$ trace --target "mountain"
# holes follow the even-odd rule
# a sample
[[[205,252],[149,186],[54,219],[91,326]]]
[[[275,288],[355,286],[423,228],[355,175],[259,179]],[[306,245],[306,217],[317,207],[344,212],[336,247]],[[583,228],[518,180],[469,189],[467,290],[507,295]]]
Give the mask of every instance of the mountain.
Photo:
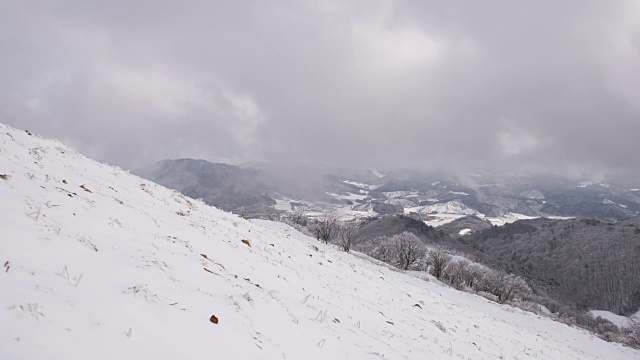
[[[446,234],[451,236],[464,235],[488,229],[492,227],[491,222],[485,219],[480,218],[474,215],[459,218],[441,226],[437,228]]]
[[[284,358],[326,359],[417,358],[448,359],[452,357],[483,359],[527,357],[562,359],[638,359],[640,352],[601,340],[584,331],[469,294],[376,265],[363,257],[341,252],[331,245],[323,245],[283,224],[259,220],[248,221],[116,168],[90,160],[57,141],[45,140],[0,124],[0,226],[3,235],[0,245],[4,265],[0,280],[0,287],[5,290],[0,298],[0,359],[58,359],[119,358],[123,359]]]
[[[177,160],[166,160],[158,162],[151,167],[132,171],[137,175],[151,180],[159,184],[176,190],[193,199],[201,199],[206,203],[228,211],[237,211],[241,209],[252,214],[267,214],[276,212],[273,206],[277,202],[269,195],[272,191],[267,179],[261,175],[260,170],[253,168],[245,168],[224,164],[211,163],[203,160],[181,159]]]
[[[375,215],[410,214],[425,221],[429,225],[440,226],[459,218],[473,215],[497,225],[532,217],[583,217],[607,219],[617,221],[640,216],[640,186],[622,185],[612,182],[581,181],[554,176],[450,176],[442,174],[423,174],[413,171],[381,172],[377,170],[349,170],[325,168],[311,164],[289,164],[276,166],[265,163],[250,163],[237,166],[210,163],[203,160],[180,159],[161,161],[148,168],[133,171],[138,175],[179,191],[193,198],[201,198],[207,203],[230,211],[247,213],[249,217],[264,217],[300,209],[312,214],[330,210],[339,212],[343,217],[363,217]]]
[[[399,215],[395,216],[389,216],[375,217],[363,219],[363,223],[359,226],[356,237],[356,243],[371,240],[378,236],[385,236],[389,237],[404,232],[409,232],[415,235],[425,243],[436,243],[445,238],[445,234],[428,225],[423,222],[404,215]]]
[[[527,279],[537,292],[547,295],[565,304],[570,304],[580,310],[598,309],[611,311],[616,314],[627,315],[635,313],[640,307],[640,233],[640,220],[636,219],[617,223],[588,219],[553,220],[537,219],[519,221],[499,227],[494,227],[462,237],[462,241],[481,254],[478,259],[489,266],[522,276]]]

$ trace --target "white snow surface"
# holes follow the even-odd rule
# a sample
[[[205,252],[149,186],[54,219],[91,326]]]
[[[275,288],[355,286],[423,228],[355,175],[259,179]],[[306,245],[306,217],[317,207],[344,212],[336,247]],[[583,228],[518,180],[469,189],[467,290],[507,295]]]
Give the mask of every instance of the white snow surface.
[[[361,200],[367,198],[368,194],[356,194],[349,192],[343,195],[339,194],[331,193],[327,192],[327,194],[337,199],[350,200]]]
[[[393,198],[397,198],[409,196],[417,196],[419,192],[411,190],[413,191],[399,191],[385,192],[381,193],[384,194],[387,198],[391,199]]]
[[[342,182],[352,185],[356,186],[365,190],[373,190],[377,189],[380,185],[373,185],[355,181],[347,180],[342,180]]]
[[[597,183],[596,181],[582,181],[581,183],[580,181],[578,187],[583,188],[593,185]]]
[[[600,317],[609,321],[619,327],[629,327],[632,321],[631,317],[621,316],[608,311],[602,310],[592,310],[587,313],[594,318]],[[635,318],[635,314],[631,316]]]
[[[444,203],[439,203],[431,205],[424,206],[421,212],[427,214],[432,213],[445,214],[468,215],[475,215],[479,214],[477,211],[470,208],[458,201],[452,201]]]
[[[286,211],[292,211],[293,209],[293,207],[290,200],[284,199],[275,199],[276,203],[277,204],[273,207],[277,210]]]
[[[502,226],[508,223],[512,223],[518,220],[523,220],[540,218],[536,216],[530,216],[518,213],[511,212],[507,214],[502,217],[484,217],[492,223],[492,225]],[[560,217],[548,217],[551,218],[562,218]]]
[[[0,175],[9,175],[0,181],[0,257],[5,266],[0,274],[0,359],[404,359],[639,359],[640,352],[598,339],[587,332],[563,324],[385,268],[311,239],[283,224],[264,221],[246,221],[105,164],[95,162],[56,141],[44,140],[0,124]],[[209,321],[212,314],[219,318],[217,325]]]

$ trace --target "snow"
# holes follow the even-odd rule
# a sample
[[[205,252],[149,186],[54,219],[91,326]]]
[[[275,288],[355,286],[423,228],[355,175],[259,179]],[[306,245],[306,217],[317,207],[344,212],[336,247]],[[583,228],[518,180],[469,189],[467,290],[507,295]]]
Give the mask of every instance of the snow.
[[[592,310],[587,313],[594,318],[600,317],[609,321],[619,327],[625,327],[629,326],[631,319],[627,317],[615,314],[611,312],[602,310]]]
[[[417,196],[419,191],[415,191],[411,190],[413,191],[398,191],[386,192],[382,192],[382,194],[386,197],[390,199],[393,198],[397,198],[411,196]]]
[[[467,196],[470,194],[463,192],[449,191],[450,194],[462,195]]]
[[[286,211],[292,211],[293,208],[291,204],[291,201],[283,199],[275,199],[276,203],[277,204],[273,207],[277,210]]]
[[[284,224],[258,220],[250,222],[137,177],[115,167],[94,162],[58,142],[41,139],[0,124],[0,174],[11,176],[0,180],[0,228],[2,232],[0,251],[5,266],[0,274],[0,288],[5,289],[0,299],[0,359],[292,359],[469,359],[639,359],[640,352],[600,340],[585,331],[447,287],[380,266],[309,238]],[[213,314],[218,320],[217,325],[210,321]]]
[[[404,207],[402,208],[411,208],[416,207],[416,206],[415,202],[402,198],[394,198],[386,200],[383,202],[387,204],[400,205]]]
[[[343,183],[345,183],[356,186],[363,189],[368,190],[373,190],[377,189],[380,185],[373,185],[355,181],[349,180],[342,180]]]
[[[545,199],[544,195],[541,191],[533,189],[533,190],[522,191],[519,196],[521,196],[528,199],[539,200]]]
[[[471,233],[471,229],[466,228],[464,229],[463,229],[459,231],[459,235],[463,236],[464,235],[470,234]]]
[[[606,188],[610,188],[610,184],[604,183],[599,183],[595,181],[582,181],[584,182],[579,182],[578,188],[585,188],[596,184],[602,187]]]
[[[474,215],[482,219],[486,219],[493,225],[501,226],[508,223],[512,223],[518,220],[529,219],[534,219],[538,217],[515,213],[508,213],[501,217],[488,217],[484,214],[478,212],[457,201],[435,204],[426,206],[404,207],[404,214],[418,213],[429,216],[429,219],[424,221],[427,225],[437,227],[449,223],[453,221],[470,215]],[[569,219],[572,217],[560,217],[556,216],[548,218],[561,219]]]
[[[439,203],[431,205],[411,207],[405,207],[404,213],[409,214],[415,212],[428,216],[429,219],[424,221],[428,225],[436,227],[446,224],[460,218],[470,215],[477,215],[481,216],[483,215],[474,210],[467,207],[463,204],[457,201],[452,201],[445,203]]]
[[[516,213],[509,213],[502,217],[486,217],[486,219],[490,221],[493,225],[502,226],[508,223],[512,223],[519,220],[526,220],[540,218],[536,216],[530,216],[522,214]]]
[[[608,199],[603,199],[602,204],[607,205],[615,205],[624,208],[628,208],[628,206],[623,204],[619,204],[612,201]]]
[[[284,196],[277,193],[274,197],[275,202],[276,200],[276,205],[274,205],[274,209],[281,211],[286,211],[290,212],[299,208],[308,208],[313,206],[315,203],[307,201]]]
[[[352,210],[349,206],[337,207],[333,207],[328,204],[324,204],[326,207],[318,209],[304,211],[304,215],[310,219],[316,219],[321,217],[325,214],[328,209],[336,214],[340,220],[345,221],[349,221],[357,218],[369,216],[376,213],[370,208],[365,206],[366,210]],[[357,205],[353,207],[359,207]]]
[[[337,199],[348,200],[361,200],[365,199],[369,196],[365,194],[356,194],[348,192],[344,195],[332,193],[327,192],[327,194]]]
[[[421,212],[427,214],[431,213],[446,214],[469,215],[475,215],[479,214],[477,211],[470,208],[460,202],[456,201],[451,201],[444,203],[439,203],[431,205],[424,206]]]
[[[441,213],[443,214],[439,214],[429,215],[430,219],[429,220],[425,220],[424,223],[431,226],[436,227],[449,223],[457,219],[459,219],[467,216],[468,215],[456,214],[449,214]]]
[[[386,176],[387,175],[383,174],[376,170],[372,170],[372,174],[378,178],[382,178]]]

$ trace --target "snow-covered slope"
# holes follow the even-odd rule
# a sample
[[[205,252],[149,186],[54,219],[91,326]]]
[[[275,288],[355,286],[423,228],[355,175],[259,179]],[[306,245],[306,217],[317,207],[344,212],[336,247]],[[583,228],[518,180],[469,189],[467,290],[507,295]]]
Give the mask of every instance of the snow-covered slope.
[[[631,325],[632,321],[636,319],[636,313],[630,317],[623,316],[615,314],[611,312],[602,310],[592,310],[587,313],[594,318],[600,317],[609,321],[619,327],[628,327]]]
[[[5,266],[0,274],[0,359],[426,359],[530,359],[639,359],[640,352],[600,340],[587,333],[550,320],[378,266],[315,241],[282,224],[262,221],[249,222],[107,165],[95,163],[56,141],[50,142],[0,124],[0,176],[0,227],[0,259]]]

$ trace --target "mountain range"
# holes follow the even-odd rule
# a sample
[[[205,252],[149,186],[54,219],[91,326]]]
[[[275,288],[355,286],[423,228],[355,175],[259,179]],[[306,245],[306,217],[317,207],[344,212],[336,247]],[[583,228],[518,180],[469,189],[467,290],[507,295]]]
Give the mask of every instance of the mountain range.
[[[251,217],[259,217],[298,209],[313,214],[329,210],[336,211],[347,218],[379,214],[407,214],[437,226],[468,215],[473,215],[498,225],[524,218],[541,217],[584,217],[618,221],[637,217],[640,213],[640,186],[626,185],[611,182],[564,178],[556,176],[493,176],[473,174],[458,176],[401,171],[383,173],[378,170],[363,170],[358,172],[332,169],[309,171],[310,164],[291,172],[289,177],[277,176],[277,171],[270,169],[268,164],[257,163],[240,166],[210,163],[203,160],[162,160],[150,167],[133,171],[137,175],[179,191],[193,198],[202,198],[206,203],[231,211],[243,211]]]

